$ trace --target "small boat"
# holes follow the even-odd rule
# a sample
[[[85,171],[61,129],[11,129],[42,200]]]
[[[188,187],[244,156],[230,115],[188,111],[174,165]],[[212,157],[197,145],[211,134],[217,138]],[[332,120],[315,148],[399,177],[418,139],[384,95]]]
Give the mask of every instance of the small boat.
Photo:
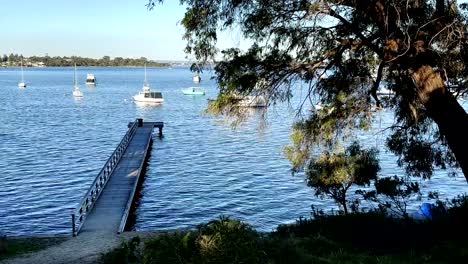
[[[198,83],[201,82],[201,78],[199,74],[198,73],[195,77],[194,75],[192,79],[194,83]]]
[[[322,104],[318,103],[319,104],[315,104],[313,110],[315,111],[319,111],[324,109],[324,106]]]
[[[265,79],[264,81],[263,79],[258,81],[250,94],[251,95],[238,95],[236,96],[239,101],[237,103],[238,106],[245,107],[257,108],[262,107],[267,107],[268,103],[268,99],[263,95],[262,94],[262,87],[264,87],[267,85]]]
[[[199,87],[190,87],[182,90],[184,95],[205,95],[205,92],[203,88]]]
[[[83,93],[79,88],[77,81],[77,72],[76,65],[75,63],[74,74],[74,87],[73,96],[76,97],[83,97]]]
[[[377,91],[377,95],[383,96],[387,96],[394,95],[395,93],[394,91],[384,87],[380,87]]]
[[[137,102],[153,103],[160,104],[164,102],[164,100],[161,92],[151,92],[151,90],[148,81],[147,82],[146,63],[145,65],[145,77],[142,91],[140,91],[137,95],[133,96],[134,101]]]
[[[26,88],[27,86],[26,81],[25,83],[24,78],[23,63],[21,59],[21,76],[22,76],[21,80],[18,84],[18,87],[21,88]]]
[[[265,97],[261,95],[253,96],[255,95],[251,95],[249,96],[245,96],[241,97],[239,102],[238,103],[239,106],[244,107],[266,107],[267,105],[267,101]]]
[[[94,74],[87,74],[86,81],[86,85],[95,85],[96,83],[96,78]]]
[[[320,113],[331,114],[335,109],[336,108],[327,104],[324,105],[321,103],[311,105],[313,106],[311,110],[312,112],[316,113]]]

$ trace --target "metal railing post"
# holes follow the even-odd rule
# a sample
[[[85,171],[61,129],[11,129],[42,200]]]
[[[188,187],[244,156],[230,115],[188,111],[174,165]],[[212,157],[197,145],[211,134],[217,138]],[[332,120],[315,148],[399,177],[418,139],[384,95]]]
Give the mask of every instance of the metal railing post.
[[[76,224],[75,215],[73,212],[72,217],[72,234],[74,238],[76,235]]]

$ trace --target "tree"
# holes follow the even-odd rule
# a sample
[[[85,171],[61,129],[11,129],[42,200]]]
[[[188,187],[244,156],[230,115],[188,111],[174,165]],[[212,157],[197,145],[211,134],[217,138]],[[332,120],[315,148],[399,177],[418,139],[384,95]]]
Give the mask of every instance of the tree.
[[[377,158],[377,151],[374,149],[368,150],[364,150],[355,142],[346,149],[346,152],[338,152],[332,153],[328,152],[316,159],[312,159],[308,168],[308,177],[307,182],[309,186],[315,189],[316,196],[328,196],[335,200],[336,203],[340,205],[343,210],[344,214],[348,214],[348,208],[349,202],[347,196],[349,189],[354,186],[366,186],[370,185],[371,181],[377,180],[377,174],[380,169]],[[351,203],[351,206],[356,205]]]
[[[379,85],[384,81],[394,93],[386,106],[394,111],[396,117],[392,135],[387,141],[388,148],[399,156],[399,164],[406,167],[407,174],[430,177],[434,166],[444,167],[459,164],[468,181],[468,115],[457,101],[457,97],[467,92],[465,85],[468,72],[466,65],[468,57],[466,3],[457,7],[456,1],[437,0],[306,0],[250,1],[244,0],[180,0],[187,8],[182,23],[185,28],[184,38],[187,42],[186,52],[192,53],[202,65],[209,60],[215,61],[217,52],[216,43],[219,31],[235,28],[253,43],[247,51],[231,48],[222,51],[223,57],[215,68],[222,102],[234,102],[225,97],[234,94],[249,94],[256,85],[269,97],[271,102],[289,100],[296,81],[309,83],[309,99],[316,94],[321,103],[333,109],[326,114],[311,113],[294,127],[305,136],[295,147],[302,152],[303,162],[296,161],[297,166],[304,166],[311,156],[309,150],[318,145],[330,149],[358,129],[365,127],[372,121],[373,105],[382,106],[382,99],[378,94]],[[224,113],[234,108],[223,103],[217,103],[220,110],[227,109]],[[164,0],[149,0],[148,7],[152,8]]]
[[[379,178],[374,181],[375,190],[365,191],[367,190],[357,190],[356,193],[362,195],[364,199],[378,204],[380,210],[385,212],[390,211],[394,214],[404,217],[408,217],[407,206],[410,199],[420,196],[420,187],[418,183],[410,180],[408,177],[400,177],[396,176]],[[380,198],[384,195],[384,199]],[[434,196],[434,193],[429,194]]]

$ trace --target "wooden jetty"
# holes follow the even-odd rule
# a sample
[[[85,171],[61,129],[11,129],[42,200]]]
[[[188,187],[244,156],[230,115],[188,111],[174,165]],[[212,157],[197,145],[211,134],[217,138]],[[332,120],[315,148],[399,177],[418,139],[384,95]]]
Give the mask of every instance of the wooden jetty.
[[[137,189],[144,173],[143,169],[152,141],[152,135],[154,127],[159,128],[159,136],[162,136],[163,122],[143,122],[143,119],[138,119],[134,122],[129,123],[127,132],[115,150],[109,158],[101,170],[78,206],[72,214],[72,231],[74,236],[81,232],[115,232],[120,233],[124,231],[133,202],[138,190]]]

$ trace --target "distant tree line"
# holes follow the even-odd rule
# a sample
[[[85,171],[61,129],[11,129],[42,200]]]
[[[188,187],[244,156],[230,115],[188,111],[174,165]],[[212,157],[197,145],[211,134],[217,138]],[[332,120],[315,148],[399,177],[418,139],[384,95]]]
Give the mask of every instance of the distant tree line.
[[[142,57],[135,59],[130,58],[116,57],[112,59],[108,56],[104,56],[100,59],[88,58],[76,56],[67,57],[67,56],[62,57],[56,56],[52,57],[48,56],[39,56],[23,57],[23,55],[14,54],[6,55],[6,54],[1,57],[1,63],[6,66],[19,66],[22,59],[23,61],[23,65],[34,65],[43,64],[43,66],[53,67],[72,66],[75,64],[78,66],[99,66],[103,67],[130,66],[142,66],[146,65],[152,67],[166,67],[170,65],[167,63],[162,63],[158,62]]]

